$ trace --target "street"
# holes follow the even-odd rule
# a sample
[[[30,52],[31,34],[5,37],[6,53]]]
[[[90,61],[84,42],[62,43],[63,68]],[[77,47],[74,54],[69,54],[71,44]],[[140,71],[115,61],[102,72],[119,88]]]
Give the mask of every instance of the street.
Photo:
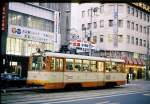
[[[71,104],[69,103],[74,104],[135,104],[133,103],[140,104],[149,104],[150,102],[150,81],[136,80],[134,81],[133,81],[129,84],[124,85],[115,87],[113,88],[98,88],[86,89],[70,91],[66,91],[60,90],[46,92],[40,91],[25,91],[13,92],[1,93],[1,103],[4,104]]]

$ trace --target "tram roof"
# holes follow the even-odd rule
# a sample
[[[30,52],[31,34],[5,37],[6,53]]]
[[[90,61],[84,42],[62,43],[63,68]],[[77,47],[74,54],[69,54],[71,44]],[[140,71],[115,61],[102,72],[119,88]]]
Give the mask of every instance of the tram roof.
[[[79,55],[71,54],[57,53],[49,52],[45,52],[44,51],[43,56],[52,56],[57,57],[68,58],[72,58],[83,59],[90,60],[103,61],[108,61],[121,62],[125,62],[125,61],[121,59],[109,58],[100,57],[90,56]]]

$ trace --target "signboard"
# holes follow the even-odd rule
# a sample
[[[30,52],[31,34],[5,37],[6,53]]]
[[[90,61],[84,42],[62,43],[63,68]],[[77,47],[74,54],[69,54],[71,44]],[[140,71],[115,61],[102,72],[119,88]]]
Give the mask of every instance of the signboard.
[[[75,48],[81,50],[86,51],[90,49],[95,49],[96,44],[89,42],[90,41],[80,40],[79,39],[77,40],[71,41],[70,44],[71,42],[70,46],[71,48]]]
[[[49,43],[54,43],[54,37],[53,33],[49,32],[42,31],[34,29],[32,29],[24,27],[12,25],[9,25],[8,28],[8,36],[18,38],[29,40],[40,42]]]

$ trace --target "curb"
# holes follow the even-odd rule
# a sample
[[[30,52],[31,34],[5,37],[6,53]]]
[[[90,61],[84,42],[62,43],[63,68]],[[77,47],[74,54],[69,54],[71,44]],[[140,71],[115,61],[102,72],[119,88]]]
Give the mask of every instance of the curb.
[[[1,89],[1,93],[13,92],[20,91],[28,91],[37,90],[41,90],[45,88],[42,87],[31,87],[27,88],[11,88],[5,89]]]

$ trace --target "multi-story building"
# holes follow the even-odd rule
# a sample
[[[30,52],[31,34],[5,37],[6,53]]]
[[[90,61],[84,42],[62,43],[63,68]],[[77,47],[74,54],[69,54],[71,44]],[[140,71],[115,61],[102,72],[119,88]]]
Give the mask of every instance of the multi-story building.
[[[150,27],[149,29],[150,23],[150,6],[143,3],[141,8],[141,4],[137,4],[117,3],[102,3],[104,4],[98,3],[82,3],[75,6],[75,11],[79,12],[78,13],[78,17],[77,21],[80,20],[80,22],[76,22],[79,24],[75,26],[71,23],[71,27],[75,27],[79,31],[80,37],[80,38],[85,39],[87,39],[87,37],[91,37],[90,41],[94,42],[96,44],[95,51],[93,55],[99,56],[110,57],[120,58],[124,58],[128,65],[127,71],[136,73],[136,78],[141,78],[142,74],[142,70],[143,71],[141,66],[145,65],[144,60],[147,59],[147,55],[149,47],[147,47],[149,43],[149,39],[150,39],[149,35]],[[74,8],[72,8],[72,13],[74,13]],[[76,8],[77,8],[79,9],[77,11]],[[132,66],[129,65],[131,64]]]
[[[65,19],[70,17],[69,16],[69,14],[64,14],[66,7],[67,6],[64,6],[69,4],[49,3],[21,3],[17,2],[17,3],[13,2],[9,2],[7,5],[8,9],[7,8],[8,18],[6,24],[8,24],[8,26],[6,26],[6,31],[4,32],[3,30],[2,39],[2,48],[1,53],[3,57],[2,61],[3,66],[1,70],[2,74],[4,72],[10,73],[14,72],[24,77],[27,75],[28,65],[29,61],[29,57],[32,53],[36,52],[39,47],[41,51],[46,50],[48,50],[56,52],[59,51],[60,48],[62,44],[65,44],[66,38],[66,31],[68,27],[65,26],[67,25],[61,26],[63,25],[62,21],[68,21],[68,25],[69,27],[69,20]],[[67,9],[69,8],[68,6]]]

